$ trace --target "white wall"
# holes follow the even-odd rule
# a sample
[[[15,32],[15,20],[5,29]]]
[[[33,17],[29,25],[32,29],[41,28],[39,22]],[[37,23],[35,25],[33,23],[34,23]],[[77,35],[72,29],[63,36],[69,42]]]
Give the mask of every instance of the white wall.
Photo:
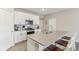
[[[71,9],[61,12],[51,15],[49,15],[50,19],[51,17],[56,18],[56,29],[59,30],[63,30],[73,32],[77,32],[78,31],[79,33],[79,9]]]
[[[14,30],[13,26],[13,22],[14,18],[13,20],[14,14],[14,10],[11,8],[0,8],[0,50],[6,50],[12,46],[14,45],[13,38],[13,30]]]

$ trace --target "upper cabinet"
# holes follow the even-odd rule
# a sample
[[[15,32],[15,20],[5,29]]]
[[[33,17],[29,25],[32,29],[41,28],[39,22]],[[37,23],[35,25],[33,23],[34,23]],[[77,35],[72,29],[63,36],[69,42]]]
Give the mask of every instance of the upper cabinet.
[[[33,24],[38,25],[39,25],[39,16],[28,13],[21,12],[19,11],[15,11],[15,24],[25,24],[25,20],[30,20],[28,19],[33,20]]]

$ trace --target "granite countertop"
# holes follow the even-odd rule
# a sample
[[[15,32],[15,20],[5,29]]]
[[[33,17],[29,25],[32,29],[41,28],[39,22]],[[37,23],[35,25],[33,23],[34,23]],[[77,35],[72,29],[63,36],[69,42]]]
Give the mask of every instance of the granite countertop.
[[[28,37],[40,44],[44,46],[47,45],[49,45],[54,42],[62,36],[66,34],[68,32],[64,31],[55,31],[55,32],[48,34],[44,34],[40,32],[41,33],[37,33],[29,35],[28,36]]]

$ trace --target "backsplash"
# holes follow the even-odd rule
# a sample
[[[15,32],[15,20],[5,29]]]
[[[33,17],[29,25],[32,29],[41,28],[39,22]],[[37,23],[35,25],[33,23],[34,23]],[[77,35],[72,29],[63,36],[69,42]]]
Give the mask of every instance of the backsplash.
[[[14,27],[14,31],[18,31],[25,30],[25,25],[23,24],[15,24]]]
[[[25,24],[21,24],[21,23],[19,24],[15,24],[14,27],[14,31],[18,31],[27,30],[32,30],[39,29],[39,26],[35,24],[33,24],[33,20],[27,20],[26,19]]]

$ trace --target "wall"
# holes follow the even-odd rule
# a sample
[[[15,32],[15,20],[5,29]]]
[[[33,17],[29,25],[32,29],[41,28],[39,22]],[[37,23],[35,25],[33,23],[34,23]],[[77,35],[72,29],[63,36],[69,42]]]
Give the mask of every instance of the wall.
[[[56,18],[56,28],[57,30],[61,30],[73,32],[77,32],[78,31],[79,33],[79,9],[70,9],[68,10],[54,14],[47,16],[51,18],[52,16],[52,18]]]
[[[13,16],[14,18],[14,10],[11,8],[0,8],[0,50],[7,50],[9,48],[14,45],[13,36],[13,28],[14,30],[13,26],[13,21],[14,23],[13,19],[14,20]]]

